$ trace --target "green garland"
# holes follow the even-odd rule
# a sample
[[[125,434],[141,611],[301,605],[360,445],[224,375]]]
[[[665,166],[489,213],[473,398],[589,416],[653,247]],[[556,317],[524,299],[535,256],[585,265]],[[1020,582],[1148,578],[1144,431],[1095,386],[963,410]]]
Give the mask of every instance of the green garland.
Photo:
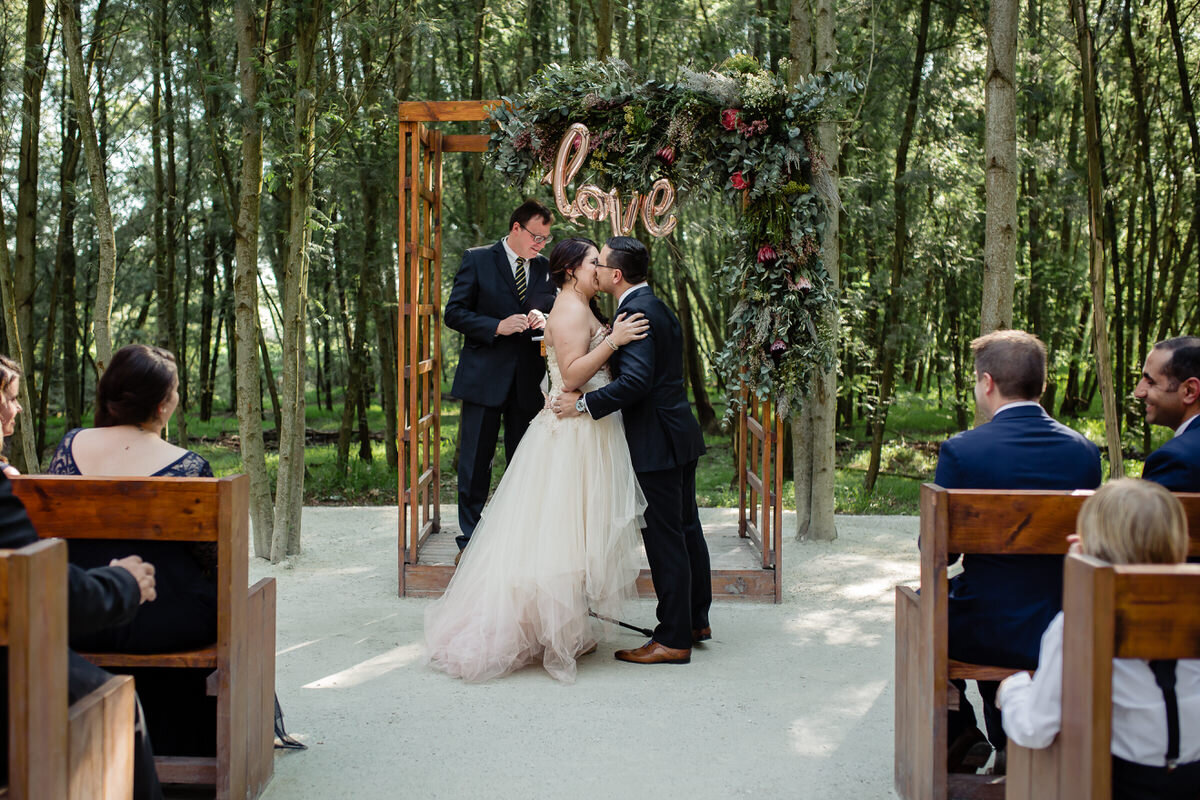
[[[748,383],[762,401],[774,396],[782,414],[799,405],[817,372],[834,364],[834,343],[822,313],[835,301],[819,256],[828,208],[837,208],[836,187],[814,149],[815,129],[859,84],[847,73],[824,73],[792,86],[748,56],[735,56],[708,74],[683,70],[683,79],[669,84],[643,79],[621,61],[547,67],[534,77],[527,92],[492,109],[493,132],[487,157],[513,186],[542,176],[552,168],[560,141],[569,124],[584,123],[591,132],[591,153],[575,182],[647,193],[655,179],[667,177],[683,197],[699,189],[722,190],[728,201],[741,209],[738,244],[717,275],[724,295],[731,299],[730,334],[714,365],[728,392],[730,415],[738,404],[743,383]]]

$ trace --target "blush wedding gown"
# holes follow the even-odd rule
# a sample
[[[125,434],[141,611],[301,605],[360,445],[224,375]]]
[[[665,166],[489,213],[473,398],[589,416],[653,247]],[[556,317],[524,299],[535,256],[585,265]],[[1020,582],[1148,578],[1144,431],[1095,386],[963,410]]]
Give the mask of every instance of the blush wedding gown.
[[[443,596],[432,603],[425,611],[426,659],[432,666],[470,682],[486,681],[539,661],[556,680],[574,682],[577,656],[596,644],[596,631],[587,612],[618,618],[624,603],[636,595],[642,515],[646,504],[634,473],[619,412],[596,421],[585,415],[560,420],[548,407],[537,414],[522,439],[478,525]],[[554,348],[547,347],[551,399],[562,391],[562,379]],[[602,387],[612,379],[605,365],[579,390],[585,392]],[[603,345],[603,329],[592,337],[588,350]]]

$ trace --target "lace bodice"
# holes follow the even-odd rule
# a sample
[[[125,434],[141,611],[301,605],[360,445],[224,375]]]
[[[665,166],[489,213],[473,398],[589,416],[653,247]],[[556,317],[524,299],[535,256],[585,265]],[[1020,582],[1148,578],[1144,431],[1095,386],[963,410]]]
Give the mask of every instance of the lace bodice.
[[[554,346],[547,345],[547,362],[550,379],[550,389],[549,394],[553,396],[563,392],[563,381]],[[577,391],[584,393],[603,387],[611,381],[611,373],[606,363]],[[603,341],[606,332],[604,328],[600,328],[592,337],[589,344],[589,352],[599,346],[606,346]]]

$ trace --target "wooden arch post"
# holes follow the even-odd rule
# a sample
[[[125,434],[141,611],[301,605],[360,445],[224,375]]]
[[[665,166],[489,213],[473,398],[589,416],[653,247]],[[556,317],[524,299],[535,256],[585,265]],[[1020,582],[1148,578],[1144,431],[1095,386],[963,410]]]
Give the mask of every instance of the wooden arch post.
[[[450,102],[405,102],[398,105],[399,135],[398,339],[398,404],[399,472],[398,591],[401,596],[437,596],[445,589],[455,569],[446,559],[422,559],[422,549],[431,535],[442,529],[439,501],[441,478],[441,396],[442,160],[445,153],[487,151],[489,135],[448,135],[427,126],[432,123],[485,121],[495,101],[458,101]],[[772,411],[772,402],[759,402],[746,391],[736,439],[740,506],[738,524],[705,530],[713,557],[712,584],[714,598],[780,602],[782,595],[781,559],[783,423]],[[639,594],[655,596],[648,568],[638,578]],[[747,557],[743,539],[753,543],[753,554]]]

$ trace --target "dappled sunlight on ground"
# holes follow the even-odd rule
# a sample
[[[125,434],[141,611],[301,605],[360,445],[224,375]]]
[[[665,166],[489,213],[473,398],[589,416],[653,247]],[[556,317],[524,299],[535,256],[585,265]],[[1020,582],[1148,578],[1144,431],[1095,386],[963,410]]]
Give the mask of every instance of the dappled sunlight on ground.
[[[808,709],[792,723],[789,732],[790,744],[796,753],[805,756],[827,756],[838,750],[845,742],[852,729],[847,724],[847,719],[861,718],[872,708],[886,689],[887,681],[880,680],[857,686],[846,686],[825,694],[823,702]]]
[[[414,663],[421,657],[422,646],[418,643],[393,648],[386,652],[343,670],[304,685],[304,689],[352,688],[376,679],[386,674]]]

